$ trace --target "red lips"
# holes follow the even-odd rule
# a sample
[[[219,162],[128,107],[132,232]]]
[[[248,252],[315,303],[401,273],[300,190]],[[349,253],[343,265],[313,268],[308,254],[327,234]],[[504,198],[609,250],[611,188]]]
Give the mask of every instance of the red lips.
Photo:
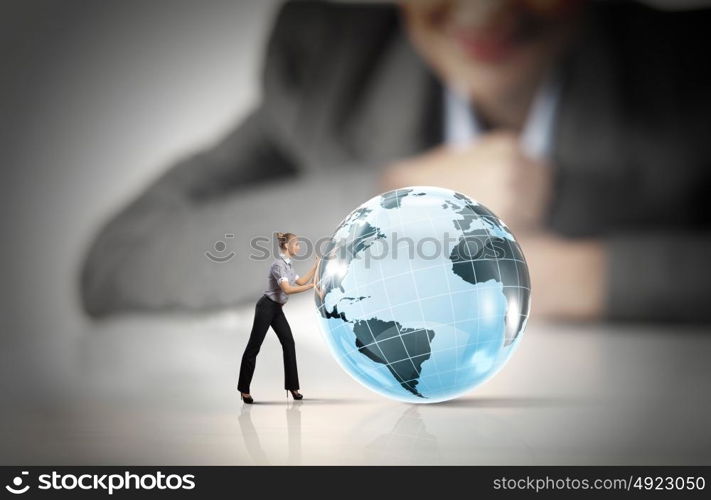
[[[495,62],[503,60],[515,49],[516,43],[516,38],[512,32],[507,34],[490,32],[486,33],[463,30],[456,30],[452,34],[454,40],[463,52],[475,59],[486,62]]]

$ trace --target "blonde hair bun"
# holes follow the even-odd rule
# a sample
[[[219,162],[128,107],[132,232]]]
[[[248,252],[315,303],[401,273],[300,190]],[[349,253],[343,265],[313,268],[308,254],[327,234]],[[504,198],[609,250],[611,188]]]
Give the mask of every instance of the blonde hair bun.
[[[291,237],[296,236],[292,233],[286,232],[277,232],[275,233],[278,244],[279,247],[283,249]]]

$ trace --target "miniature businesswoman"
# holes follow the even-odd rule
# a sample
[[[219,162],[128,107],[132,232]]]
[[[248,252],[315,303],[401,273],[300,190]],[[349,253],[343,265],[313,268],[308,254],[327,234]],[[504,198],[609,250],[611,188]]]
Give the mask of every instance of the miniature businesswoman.
[[[242,400],[246,403],[254,403],[250,393],[250,384],[255,368],[256,358],[269,326],[274,330],[282,346],[283,354],[285,389],[296,400],[302,399],[303,395],[298,392],[299,385],[294,341],[290,327],[282,308],[288,299],[288,295],[305,291],[313,288],[314,284],[310,282],[314,276],[317,268],[316,262],[304,277],[298,277],[292,266],[292,257],[301,249],[298,237],[291,233],[276,233],[279,250],[279,256],[273,263],[269,271],[267,289],[256,304],[253,324],[249,340],[242,357],[238,385]]]

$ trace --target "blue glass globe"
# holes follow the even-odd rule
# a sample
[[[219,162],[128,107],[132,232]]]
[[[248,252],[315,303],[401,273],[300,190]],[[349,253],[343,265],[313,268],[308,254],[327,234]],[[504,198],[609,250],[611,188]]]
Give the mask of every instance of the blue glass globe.
[[[462,395],[494,375],[506,362],[521,339],[530,310],[530,283],[528,269],[520,247],[504,223],[484,206],[458,192],[438,187],[416,186],[387,192],[374,197],[351,212],[340,224],[326,246],[316,275],[315,302],[324,335],[333,354],[345,371],[366,387],[389,398],[416,403],[440,402]]]

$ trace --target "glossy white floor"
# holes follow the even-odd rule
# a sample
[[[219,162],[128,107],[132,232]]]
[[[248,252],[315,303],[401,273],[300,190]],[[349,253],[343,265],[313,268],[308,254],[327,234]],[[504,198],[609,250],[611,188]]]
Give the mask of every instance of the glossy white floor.
[[[2,462],[6,464],[570,464],[711,464],[711,405],[709,401],[711,337],[702,329],[629,326],[616,328],[530,323],[518,351],[501,373],[464,398],[434,405],[413,405],[390,401],[365,389],[348,376],[331,357],[319,331],[310,297],[293,297],[286,310],[296,338],[303,402],[285,400],[280,345],[270,330],[259,357],[252,392],[258,403],[244,406],[235,387],[239,361],[252,322],[252,306],[234,312],[202,317],[130,317],[95,326],[55,348],[54,355],[67,360],[64,378],[55,380],[51,389],[35,392],[3,410]]]

